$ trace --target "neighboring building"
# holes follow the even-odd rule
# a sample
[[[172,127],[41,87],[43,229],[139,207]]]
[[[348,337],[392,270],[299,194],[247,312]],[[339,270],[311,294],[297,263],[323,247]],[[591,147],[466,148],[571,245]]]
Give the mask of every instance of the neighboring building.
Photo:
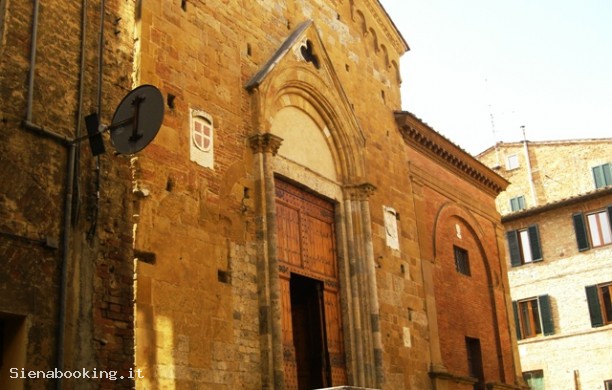
[[[612,272],[612,178],[610,168],[612,164],[612,139],[587,139],[562,141],[501,143],[480,154],[477,158],[510,181],[508,188],[498,197],[497,202],[505,229],[510,262],[509,277],[519,339],[519,350],[525,378],[533,389],[609,389],[612,385]]]
[[[502,226],[494,199],[509,183],[400,107],[399,57],[409,48],[377,0],[255,1],[0,1],[0,130],[0,258],[5,271],[0,276],[1,388],[75,388],[308,389],[344,385],[381,389],[519,389],[523,387],[506,273]],[[131,88],[145,84],[156,85],[164,96],[165,114],[159,135],[144,150],[129,157],[109,151],[94,159],[82,139],[86,131],[84,116],[95,111],[109,125],[116,107]],[[27,372],[58,370],[98,372],[93,379],[30,378]],[[9,378],[10,368],[24,368],[20,378]]]

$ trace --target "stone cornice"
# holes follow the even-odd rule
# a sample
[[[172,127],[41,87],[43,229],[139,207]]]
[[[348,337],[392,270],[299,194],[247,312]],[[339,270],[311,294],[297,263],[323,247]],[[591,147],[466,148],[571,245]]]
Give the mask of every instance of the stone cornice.
[[[410,49],[408,45],[388,14],[378,0],[363,0],[368,10],[381,28],[389,42],[392,44],[395,49],[400,55]]]
[[[428,126],[415,116],[408,112],[396,112],[395,115],[397,125],[405,141],[410,145],[428,156],[435,161],[468,179],[496,196],[508,186],[508,181],[493,171],[466,152]]]
[[[276,155],[280,146],[281,146],[283,140],[282,138],[270,133],[265,133],[263,134],[256,134],[249,137],[249,143],[253,153],[266,153],[264,152],[272,153],[272,155]]]

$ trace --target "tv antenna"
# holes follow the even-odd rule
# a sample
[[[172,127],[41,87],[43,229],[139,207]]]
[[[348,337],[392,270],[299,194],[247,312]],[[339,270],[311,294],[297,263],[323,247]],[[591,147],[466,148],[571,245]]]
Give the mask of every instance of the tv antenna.
[[[110,126],[100,125],[97,113],[90,114],[85,119],[88,134],[75,140],[76,143],[88,138],[93,156],[97,156],[105,152],[102,134],[108,131],[111,135],[111,141],[117,152],[121,154],[133,154],[142,150],[155,138],[162,124],[164,113],[164,104],[163,97],[159,89],[152,85],[141,85],[130,92],[124,97],[115,111]]]

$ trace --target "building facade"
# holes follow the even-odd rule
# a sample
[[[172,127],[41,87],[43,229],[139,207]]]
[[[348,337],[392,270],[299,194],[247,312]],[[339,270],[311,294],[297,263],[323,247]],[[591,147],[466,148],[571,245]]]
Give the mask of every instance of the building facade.
[[[0,294],[3,388],[119,388],[304,389],[346,385],[382,389],[519,389],[522,385],[504,260],[502,227],[493,199],[508,183],[409,113],[400,111],[398,62],[409,48],[380,4],[373,0],[288,1],[38,1],[0,1],[2,123],[0,248],[5,267]],[[162,92],[164,108],[163,124],[152,143],[135,155],[116,154],[105,133],[106,153],[93,158],[88,148],[86,116],[95,111],[103,124],[111,125],[115,108],[133,87],[152,84]],[[90,378],[28,377],[27,372],[88,370]],[[24,368],[17,379],[3,374],[12,368]],[[66,21],[66,30],[57,30],[58,20]]]
[[[575,389],[608,389],[612,384],[612,358],[609,353],[612,333],[612,309],[610,297],[612,286],[612,276],[609,271],[612,264],[612,195],[610,167],[612,152],[612,140],[608,139],[580,140],[499,144],[481,154],[479,159],[509,180],[511,184],[497,199],[505,229],[510,262],[509,277],[519,343],[520,358],[526,380],[536,389],[570,388]]]

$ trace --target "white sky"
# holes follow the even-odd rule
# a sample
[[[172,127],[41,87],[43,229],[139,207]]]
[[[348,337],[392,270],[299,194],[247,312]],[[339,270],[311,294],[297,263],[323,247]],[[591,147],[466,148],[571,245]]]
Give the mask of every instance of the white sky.
[[[520,127],[524,125],[528,141],[612,137],[612,0],[380,0],[411,48],[400,60],[402,79],[402,108],[413,113],[440,133],[470,153],[476,154],[493,145],[495,141],[515,142],[524,139]]]

